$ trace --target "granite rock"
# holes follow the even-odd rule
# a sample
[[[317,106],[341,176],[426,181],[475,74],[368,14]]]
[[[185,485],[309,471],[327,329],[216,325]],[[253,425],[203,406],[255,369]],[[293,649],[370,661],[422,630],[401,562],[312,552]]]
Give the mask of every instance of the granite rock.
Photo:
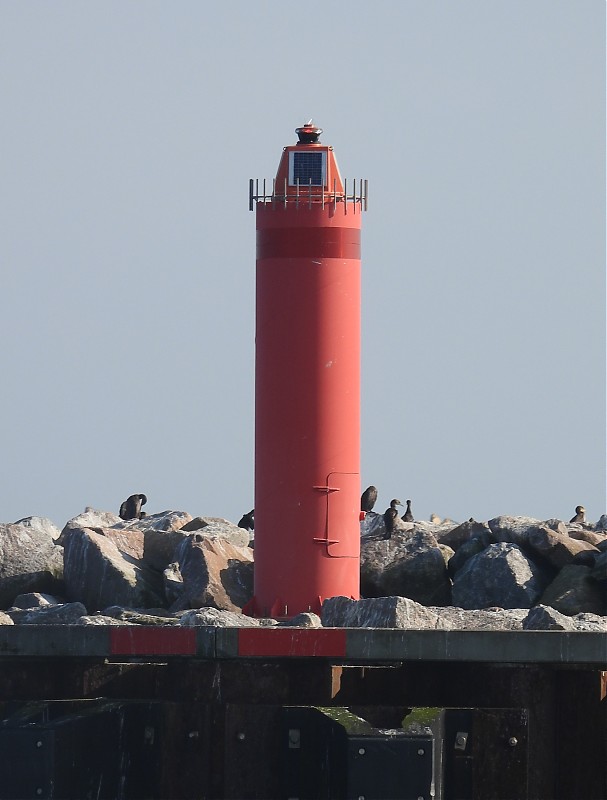
[[[253,554],[249,547],[237,547],[222,537],[207,536],[201,531],[189,535],[177,549],[176,558],[183,581],[183,590],[181,595],[170,608],[175,611],[191,608],[211,607],[226,611],[239,612],[251,600],[253,592]]]
[[[537,565],[523,553],[518,545],[508,542],[502,542],[491,545],[468,560],[462,568],[455,574],[452,592],[454,605],[467,609],[481,609],[494,606],[505,608],[530,608],[539,598],[546,584],[546,577]]]
[[[579,613],[573,616],[568,616],[559,612],[552,607],[540,604],[531,609],[523,621],[523,630],[530,630],[588,631],[602,633],[607,633],[607,620],[603,616],[587,613]]]
[[[550,606],[563,614],[570,616],[585,612],[604,616],[607,612],[605,588],[591,577],[591,568],[579,565],[570,564],[563,567],[543,593],[539,602],[543,605]]]
[[[36,527],[13,524],[0,524],[0,607],[7,608],[18,594],[33,592],[41,592],[52,593],[61,590],[63,574],[63,550],[55,542],[49,532]]]
[[[141,562],[120,552],[115,544],[106,537],[91,530],[72,528],[65,540],[64,567],[66,596],[69,600],[83,602],[89,611],[100,610],[110,605],[141,608],[162,606],[163,602],[160,576],[154,573]]]

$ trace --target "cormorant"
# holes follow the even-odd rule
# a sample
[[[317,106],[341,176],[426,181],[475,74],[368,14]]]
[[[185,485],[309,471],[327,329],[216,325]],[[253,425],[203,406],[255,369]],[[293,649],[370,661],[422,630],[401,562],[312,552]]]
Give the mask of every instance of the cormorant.
[[[378,491],[375,486],[371,485],[365,489],[361,496],[361,511],[367,512],[372,511],[377,499]]]
[[[402,517],[403,520],[407,522],[413,522],[414,518],[411,509],[411,500],[407,500],[406,503],[407,507],[405,512]]]
[[[254,508],[251,511],[243,515],[238,523],[238,527],[243,528],[250,531],[254,529]]]
[[[147,497],[143,494],[135,494],[128,497],[121,505],[119,513],[120,518],[126,521],[136,519],[140,519],[146,516],[145,512],[141,512],[141,508],[147,501]]]
[[[583,506],[579,505],[575,508],[576,515],[570,520],[570,523],[582,523],[586,522],[585,509]]]
[[[390,539],[394,530],[394,524],[398,514],[396,507],[397,505],[402,506],[401,500],[393,499],[390,504],[390,506],[384,513],[383,517],[385,525],[385,532],[384,539]]]

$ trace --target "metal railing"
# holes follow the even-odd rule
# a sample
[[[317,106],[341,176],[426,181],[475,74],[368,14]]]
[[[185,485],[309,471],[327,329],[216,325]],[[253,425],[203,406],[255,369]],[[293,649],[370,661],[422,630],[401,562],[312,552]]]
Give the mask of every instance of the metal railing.
[[[311,179],[309,184],[300,184],[299,180],[294,186],[288,185],[286,178],[283,185],[277,186],[276,178],[272,180],[270,189],[269,181],[256,179],[249,179],[249,210],[253,211],[255,203],[271,204],[272,206],[312,208],[319,205],[324,209],[326,205],[332,205],[336,211],[338,204],[342,204],[344,213],[348,213],[348,204],[352,205],[352,210],[366,211],[368,200],[368,181],[364,179],[354,179],[351,194],[348,193],[348,181],[344,178],[343,191],[337,189],[337,181],[333,180],[333,190],[327,190],[324,185],[320,186],[313,185]]]

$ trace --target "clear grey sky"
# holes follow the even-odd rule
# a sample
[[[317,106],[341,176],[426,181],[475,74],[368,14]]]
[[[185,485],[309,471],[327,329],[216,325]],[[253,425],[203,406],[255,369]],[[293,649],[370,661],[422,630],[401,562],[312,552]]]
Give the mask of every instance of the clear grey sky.
[[[173,509],[236,519],[253,505],[255,219],[247,207],[248,178],[273,178],[283,146],[295,142],[294,128],[313,117],[335,149],[343,176],[369,179],[370,205],[363,222],[363,291],[362,484],[379,486],[381,511],[394,496],[412,499],[415,515],[485,520],[499,514],[569,518],[580,502],[594,521],[605,511],[605,11],[604,0],[387,0],[316,3],[99,0],[0,0],[0,102],[2,110],[0,161],[0,365],[0,522],[37,514],[62,524],[88,505],[115,511],[130,492],[146,492],[149,512]]]

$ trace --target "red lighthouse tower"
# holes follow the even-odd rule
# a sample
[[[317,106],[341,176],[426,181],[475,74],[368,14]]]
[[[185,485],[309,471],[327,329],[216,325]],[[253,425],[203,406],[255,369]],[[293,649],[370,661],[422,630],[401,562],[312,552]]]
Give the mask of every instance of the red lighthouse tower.
[[[297,129],[299,143],[285,147],[272,187],[250,181],[250,210],[256,205],[257,253],[256,323],[255,498],[255,562],[254,597],[250,609],[255,615],[289,616],[306,610],[319,611],[324,598],[339,595],[359,598],[360,422],[360,244],[361,212],[366,207],[367,181],[342,181],[332,148],[318,141],[322,130],[309,123]]]

